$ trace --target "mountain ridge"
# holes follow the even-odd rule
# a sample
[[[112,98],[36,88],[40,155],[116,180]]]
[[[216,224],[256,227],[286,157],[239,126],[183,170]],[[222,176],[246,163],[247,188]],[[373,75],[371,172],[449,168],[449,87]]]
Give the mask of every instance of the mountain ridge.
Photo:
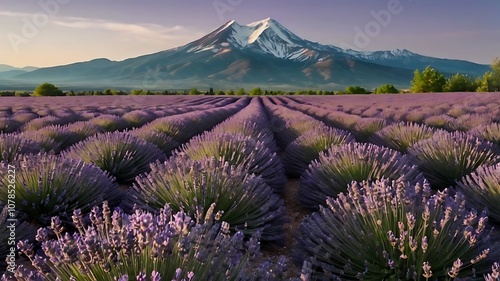
[[[246,86],[303,88],[342,87],[353,84],[373,87],[385,83],[390,83],[402,87],[408,86],[415,69],[422,69],[430,65],[445,73],[453,74],[458,72],[474,76],[478,76],[487,71],[489,66],[461,60],[433,58],[417,54],[405,49],[399,50],[366,52],[342,49],[332,45],[325,45],[303,39],[273,19],[268,18],[243,25],[233,20],[227,22],[206,35],[185,45],[158,52],[120,61],[112,61],[104,58],[58,66],[43,68],[10,77],[11,81],[34,83],[48,81],[65,85],[84,85],[88,84],[114,87],[119,85],[123,87],[159,89],[185,87],[220,87],[224,88]]]

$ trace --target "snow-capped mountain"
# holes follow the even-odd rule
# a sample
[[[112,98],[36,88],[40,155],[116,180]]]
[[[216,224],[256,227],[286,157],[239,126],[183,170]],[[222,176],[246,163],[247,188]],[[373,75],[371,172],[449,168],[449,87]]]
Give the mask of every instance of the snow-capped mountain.
[[[50,81],[62,85],[91,85],[99,87],[159,88],[158,89],[199,87],[204,88],[212,87],[217,88],[253,87],[257,86],[265,88],[323,88],[338,89],[350,85],[361,85],[367,87],[376,87],[384,83],[390,83],[402,87],[408,87],[415,69],[422,69],[430,65],[445,73],[462,73],[478,76],[489,70],[489,66],[460,60],[439,59],[420,55],[407,50],[377,51],[372,52],[351,50],[345,50],[332,45],[324,45],[301,38],[272,18],[263,20],[244,25],[232,20],[199,39],[185,45],[173,49],[116,62],[102,59],[56,67],[44,68],[10,78],[10,83],[17,84],[30,83],[34,85],[39,82]]]
[[[227,52],[228,47],[238,48],[244,50],[251,50],[255,52],[272,55],[277,58],[303,61],[313,59],[322,60],[332,54],[343,50],[333,46],[328,46],[315,43],[305,40],[294,34],[275,20],[268,18],[263,20],[250,23],[246,25],[241,25],[233,20],[228,22],[216,30],[200,39],[188,45],[187,52],[197,52],[211,51],[215,53],[220,53]]]

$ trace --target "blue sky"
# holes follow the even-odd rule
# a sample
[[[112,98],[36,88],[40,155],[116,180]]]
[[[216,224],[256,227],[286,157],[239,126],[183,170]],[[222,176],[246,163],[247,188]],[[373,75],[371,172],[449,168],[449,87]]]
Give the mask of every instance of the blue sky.
[[[487,64],[500,54],[500,0],[312,0],[306,1],[290,0],[95,0],[0,0],[0,64],[7,64],[19,67],[26,66],[52,66],[105,57],[116,61],[183,45],[204,35],[232,19],[244,24],[270,17],[276,20],[302,38],[322,43],[365,50],[407,49],[425,55],[446,58],[463,59]]]

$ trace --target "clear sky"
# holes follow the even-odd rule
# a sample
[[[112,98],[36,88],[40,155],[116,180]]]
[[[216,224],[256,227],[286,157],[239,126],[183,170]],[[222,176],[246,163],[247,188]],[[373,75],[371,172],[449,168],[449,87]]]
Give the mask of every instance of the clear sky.
[[[425,55],[446,58],[462,59],[488,64],[496,57],[500,57],[500,0],[288,0],[22,0],[0,0],[0,63],[18,67],[29,66],[50,66],[101,58],[119,60],[164,50],[186,44],[208,33],[232,19],[243,25],[270,17],[276,20],[302,38],[321,43],[364,50],[406,49]]]

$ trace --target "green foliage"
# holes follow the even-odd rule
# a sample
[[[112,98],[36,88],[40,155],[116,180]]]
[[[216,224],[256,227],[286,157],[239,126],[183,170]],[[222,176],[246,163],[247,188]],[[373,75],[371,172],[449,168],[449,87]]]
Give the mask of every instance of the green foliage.
[[[433,68],[428,65],[422,72],[415,70],[413,79],[411,82],[412,88],[412,92],[416,93],[437,92],[443,92],[446,83],[446,79],[440,72]]]
[[[133,181],[136,176],[149,171],[149,163],[159,159],[162,160],[165,156],[163,152],[155,145],[140,139],[128,133],[103,133],[89,138],[72,146],[69,150],[64,152],[64,156],[69,158],[80,159],[87,163],[92,163],[114,176],[119,183],[128,183]]]
[[[263,95],[263,92],[261,88],[253,88],[250,92],[249,94],[252,96],[258,96]]]
[[[201,94],[199,90],[195,88],[192,88],[189,92],[188,94],[191,95],[199,95]]]
[[[434,280],[473,280],[487,273],[496,257],[498,249],[490,238],[486,212],[479,212],[465,208],[465,196],[446,191],[433,195],[428,185],[411,185],[403,181],[397,181],[391,184],[389,180],[372,183],[351,183],[346,193],[326,200],[326,207],[306,218],[299,227],[298,243],[300,251],[296,252],[297,259],[306,261],[305,272],[309,274],[311,280],[413,280],[417,281]]]
[[[235,95],[235,92],[231,89],[227,91],[226,94],[227,95]]]
[[[480,92],[491,92],[500,91],[500,58],[495,58],[492,63],[491,66],[492,71],[490,71],[484,74],[482,78],[479,78],[477,91]]]
[[[377,94],[392,93],[399,93],[399,91],[393,86],[395,85],[389,84],[384,84],[376,89],[375,93]]]
[[[54,85],[49,83],[44,83],[35,88],[33,96],[64,96],[64,93],[58,88]]]
[[[1,92],[0,93],[0,97],[10,97],[15,96],[15,92],[13,91],[3,91]]]
[[[500,164],[492,166],[483,166],[479,168],[472,174],[464,177],[457,185],[457,187],[467,198],[469,204],[475,208],[487,208],[489,217],[491,218],[495,225],[500,224]]]
[[[372,135],[369,140],[372,143],[379,145],[385,146],[405,153],[407,149],[417,142],[423,139],[427,139],[433,136],[434,132],[432,128],[425,125],[412,123],[397,123],[386,127]]]
[[[217,90],[215,93],[215,95],[225,95],[224,91],[220,90]]]
[[[14,199],[16,208],[26,214],[33,220],[43,225],[48,225],[52,216],[64,216],[66,220],[73,211],[81,208],[82,212],[89,212],[92,206],[100,204],[108,195],[114,197],[118,188],[111,177],[94,165],[87,164],[82,161],[51,155],[23,155],[10,164],[23,169],[16,169],[15,185],[16,195]],[[0,201],[5,204],[8,202],[9,194],[7,187],[11,181],[6,175],[0,179]],[[7,162],[0,162],[0,166],[3,171],[7,171]]]
[[[195,216],[202,210],[208,210],[215,203],[212,211],[220,213],[220,219],[230,224],[233,232],[240,231],[249,237],[258,232],[262,234],[262,239],[274,241],[284,239],[284,230],[283,226],[285,211],[282,199],[265,183],[261,177],[248,173],[245,167],[231,165],[227,162],[210,158],[204,158],[198,161],[189,160],[184,157],[175,157],[164,163],[156,162],[151,165],[151,173],[138,176],[134,188],[137,193],[137,200],[144,206],[156,211],[166,204],[175,211],[184,209],[188,215]]]
[[[458,73],[448,78],[444,87],[444,91],[449,92],[475,92],[478,87],[479,86],[476,80],[476,79],[466,75]]]
[[[234,94],[242,96],[240,95],[246,95],[245,89],[243,88],[241,88]]]
[[[365,91],[367,90],[362,87],[358,86],[349,86],[345,89],[345,93],[348,94],[368,94],[369,92]]]
[[[421,140],[408,149],[408,153],[413,156],[414,162],[419,165],[419,168],[434,189],[442,189],[450,186],[454,186],[456,181],[471,173],[482,165],[492,165],[500,162],[499,150],[492,143],[479,140],[473,136],[458,131],[453,133],[449,133],[445,131],[437,131],[432,138]]]

